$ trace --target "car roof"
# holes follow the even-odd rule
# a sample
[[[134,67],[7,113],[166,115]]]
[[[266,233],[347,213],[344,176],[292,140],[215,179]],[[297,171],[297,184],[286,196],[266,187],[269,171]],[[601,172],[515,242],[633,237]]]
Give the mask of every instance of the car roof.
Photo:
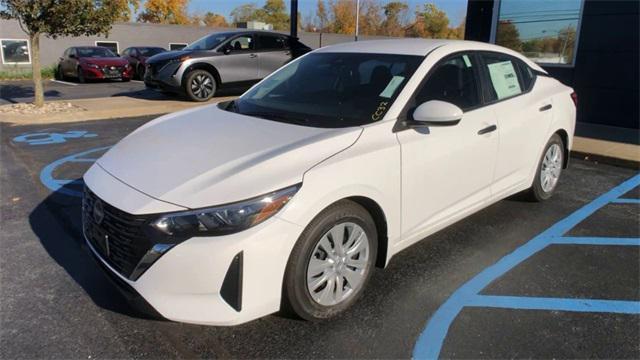
[[[342,43],[323,47],[313,52],[328,53],[342,52],[347,53],[368,53],[425,56],[434,50],[440,48],[446,48],[451,52],[466,51],[490,51],[503,53],[520,59],[536,70],[547,73],[538,65],[521,54],[507,48],[493,44],[473,41],[461,40],[437,39],[410,38],[370,40]]]

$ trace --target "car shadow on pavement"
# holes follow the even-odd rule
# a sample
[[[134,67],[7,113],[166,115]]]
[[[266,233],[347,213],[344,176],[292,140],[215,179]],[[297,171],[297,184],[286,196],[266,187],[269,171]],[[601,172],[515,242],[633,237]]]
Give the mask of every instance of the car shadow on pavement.
[[[132,308],[125,297],[111,282],[94,259],[84,240],[81,221],[81,199],[77,197],[71,197],[58,191],[51,194],[35,207],[28,217],[31,228],[36,235],[51,258],[67,272],[70,276],[90,297],[95,304],[101,308],[131,317],[149,319],[156,319]]]
[[[15,104],[16,103],[24,102],[24,98],[34,98],[34,91],[31,85],[27,86],[17,85],[7,85],[3,84],[0,88],[0,98],[6,100],[7,102]],[[45,98],[58,97],[62,96],[60,92],[56,90],[48,90],[44,92]]]
[[[145,100],[173,100],[191,102],[186,96],[180,94],[149,89],[142,89],[144,90],[129,91],[125,91],[113,94],[112,97],[128,97]],[[216,97],[239,96],[247,89],[221,89],[216,92],[214,99]]]

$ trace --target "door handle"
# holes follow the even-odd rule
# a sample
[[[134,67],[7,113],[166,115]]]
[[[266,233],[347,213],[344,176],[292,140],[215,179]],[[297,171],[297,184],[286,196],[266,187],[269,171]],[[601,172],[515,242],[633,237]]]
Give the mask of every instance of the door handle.
[[[494,131],[497,130],[497,126],[495,125],[491,125],[478,131],[478,135],[481,135],[489,133]]]
[[[256,54],[250,54],[250,58],[255,58],[259,55]]]
[[[539,110],[541,112],[549,110],[552,108],[552,104],[547,104],[547,105],[540,107]]]

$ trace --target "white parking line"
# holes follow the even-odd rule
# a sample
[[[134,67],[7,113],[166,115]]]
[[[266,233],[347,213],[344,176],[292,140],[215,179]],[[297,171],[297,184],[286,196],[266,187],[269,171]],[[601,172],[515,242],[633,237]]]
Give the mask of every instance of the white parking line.
[[[130,80],[130,81],[135,82],[141,82],[141,83],[144,81],[138,80],[132,80],[134,79]]]
[[[51,80],[49,81],[54,82],[67,85],[76,86],[79,84],[64,81],[58,80]]]

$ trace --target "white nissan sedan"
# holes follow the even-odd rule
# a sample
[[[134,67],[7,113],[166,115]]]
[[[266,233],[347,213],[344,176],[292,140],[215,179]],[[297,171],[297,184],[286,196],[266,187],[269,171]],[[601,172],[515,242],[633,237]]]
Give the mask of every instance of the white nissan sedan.
[[[108,151],[84,174],[83,227],[89,249],[119,284],[142,297],[155,312],[169,320],[212,325],[234,325],[284,309],[310,320],[330,318],[344,311],[360,297],[375,266],[384,267],[395,254],[439,230],[512,194],[525,191],[538,202],[550,198],[567,163],[575,124],[577,98],[573,90],[550,77],[541,67],[514,51],[484,43],[445,40],[399,39],[350,43],[320,48],[282,67],[234,101],[200,107],[163,116],[140,127]]]

